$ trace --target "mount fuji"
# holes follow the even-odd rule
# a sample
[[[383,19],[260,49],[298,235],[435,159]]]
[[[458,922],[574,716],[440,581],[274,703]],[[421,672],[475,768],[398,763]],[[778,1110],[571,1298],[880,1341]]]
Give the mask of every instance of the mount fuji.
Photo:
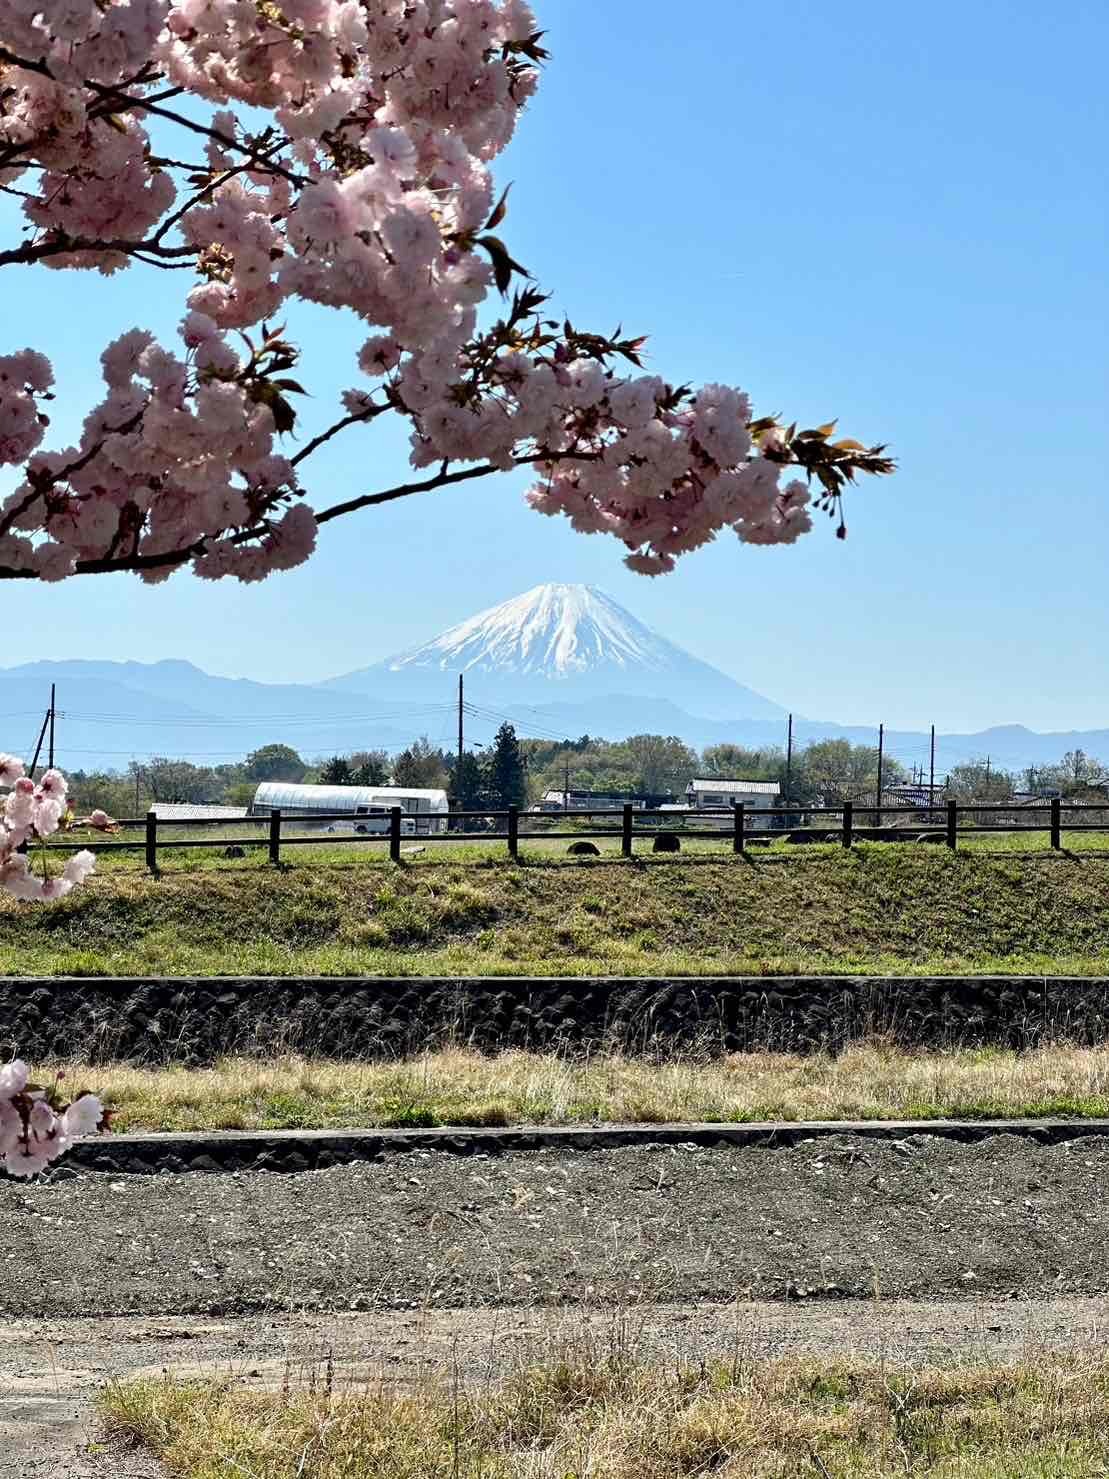
[[[290,743],[309,759],[379,747],[395,753],[425,731],[434,743],[451,744],[455,732],[457,676],[466,676],[467,741],[487,744],[504,717],[512,719],[522,736],[555,739],[589,734],[616,741],[637,733],[672,734],[699,748],[724,741],[759,747],[784,744],[787,717],[780,707],[659,635],[593,586],[543,585],[466,620],[430,641],[366,668],[322,682],[277,684],[213,676],[182,660],[147,663],[98,660],[38,661],[0,669],[0,737],[29,761],[40,734],[52,684],[58,685],[57,759],[64,769],[126,769],[128,761],[161,754],[209,765],[242,759],[253,748],[275,742]],[[1009,724],[971,734],[937,734],[936,772],[988,755],[999,768],[1015,769],[1055,762],[1069,749],[1109,759],[1109,729],[1042,733]],[[873,746],[875,727],[795,719],[795,744],[834,736]],[[929,735],[886,728],[888,753],[904,760],[928,754]]]
[[[364,669],[330,680],[325,687],[387,700],[441,699],[459,673],[465,676],[468,697],[503,707],[514,704],[573,705],[632,698],[669,704],[711,719],[775,720],[785,717],[784,709],[655,632],[598,588],[585,585],[544,584],[465,620],[430,641]]]

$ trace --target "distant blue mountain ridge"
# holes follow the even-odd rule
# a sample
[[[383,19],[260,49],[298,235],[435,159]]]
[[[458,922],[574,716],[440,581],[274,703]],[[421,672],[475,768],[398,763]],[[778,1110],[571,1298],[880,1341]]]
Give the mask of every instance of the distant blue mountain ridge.
[[[785,743],[787,710],[657,634],[592,586],[546,585],[478,614],[428,642],[360,670],[311,684],[274,684],[210,675],[188,661],[170,658],[153,664],[75,659],[40,661],[0,670],[0,746],[30,757],[53,684],[57,686],[56,760],[68,770],[126,769],[129,762],[162,755],[211,765],[238,760],[265,743],[288,743],[309,759],[361,749],[399,750],[420,735],[453,749],[457,726],[457,679],[465,675],[467,744],[487,743],[503,719],[511,719],[522,737],[619,739],[644,732],[676,735],[698,748],[725,741],[760,748]],[[1109,728],[1042,733],[1012,723],[971,733],[937,735],[936,776],[957,764],[989,756],[994,766],[1014,770],[1050,763],[1074,748],[1109,760]],[[795,744],[834,736],[874,745],[876,728],[796,717]],[[929,736],[923,732],[886,730],[887,752],[909,766],[927,763]]]

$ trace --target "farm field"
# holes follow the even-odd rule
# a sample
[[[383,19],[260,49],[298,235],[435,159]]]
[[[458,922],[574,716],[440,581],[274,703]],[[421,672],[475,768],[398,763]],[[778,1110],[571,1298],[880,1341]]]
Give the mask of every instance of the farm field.
[[[205,1069],[66,1064],[69,1082],[95,1082],[113,1111],[117,1131],[203,1131],[528,1124],[750,1122],[770,1120],[995,1119],[1010,1117],[1109,1117],[1109,1048],[1048,1047],[1021,1053],[996,1049],[909,1053],[881,1045],[861,1045],[836,1056],[798,1057],[765,1053],[737,1054],[709,1063],[672,1058],[660,1063],[614,1056],[588,1060],[515,1052],[489,1056],[455,1048],[401,1063],[337,1063],[296,1059],[228,1059]],[[36,1073],[43,1082],[54,1070],[45,1064]]]
[[[737,859],[718,850],[673,857],[575,859],[537,855],[514,866],[479,844],[466,844],[448,858],[424,853],[399,868],[373,857],[370,848],[300,848],[291,867],[275,869],[256,855],[233,861],[206,859],[198,849],[156,878],[115,862],[64,901],[30,910],[0,899],[0,970],[10,975],[480,975],[484,974],[643,975],[859,973],[922,974],[1101,974],[1109,946],[1109,855],[1079,849],[1055,852],[1030,846],[1002,848],[994,837],[952,855],[942,848],[874,843],[853,848],[778,846]]]

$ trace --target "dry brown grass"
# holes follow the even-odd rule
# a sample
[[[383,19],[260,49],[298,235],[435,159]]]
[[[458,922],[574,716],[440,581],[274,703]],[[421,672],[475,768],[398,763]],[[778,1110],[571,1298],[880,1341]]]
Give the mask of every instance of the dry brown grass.
[[[449,1378],[402,1391],[387,1382],[345,1389],[329,1378],[314,1389],[264,1394],[236,1391],[232,1384],[190,1384],[165,1379],[110,1389],[103,1403],[115,1433],[152,1448],[179,1479],[294,1479],[685,1479],[713,1474],[723,1479],[881,1479],[926,1473],[936,1479],[1082,1479],[1109,1472],[1109,1361],[1051,1356],[1014,1366],[907,1369],[838,1360],[752,1361],[738,1349],[732,1361],[683,1366],[642,1363],[627,1351],[578,1348],[515,1371],[503,1384],[472,1390]]]
[[[1019,1116],[1109,1116],[1109,1048],[1050,1047],[1024,1053],[992,1049],[909,1053],[879,1043],[853,1048],[839,1056],[734,1055],[714,1061],[676,1060],[656,1063],[616,1055],[585,1060],[514,1052],[492,1057],[456,1048],[397,1063],[354,1064],[300,1059],[230,1058],[208,1069],[69,1066],[69,1083],[93,1083],[118,1110],[117,1129],[187,1130],[576,1123],[934,1118],[999,1118]]]

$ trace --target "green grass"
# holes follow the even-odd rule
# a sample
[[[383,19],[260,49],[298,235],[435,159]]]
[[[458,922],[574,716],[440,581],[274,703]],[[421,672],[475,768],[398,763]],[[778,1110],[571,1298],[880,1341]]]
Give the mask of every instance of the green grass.
[[[905,1367],[826,1359],[751,1360],[739,1347],[731,1361],[651,1364],[621,1350],[582,1349],[551,1353],[542,1363],[516,1370],[503,1382],[467,1387],[450,1378],[344,1386],[342,1372],[277,1392],[242,1391],[233,1384],[161,1379],[108,1388],[101,1405],[115,1434],[156,1452],[178,1479],[221,1479],[232,1474],[258,1479],[627,1479],[814,1479],[889,1479],[928,1475],[935,1479],[1084,1479],[1109,1472],[1109,1365],[1102,1356],[1074,1353],[1038,1356],[1021,1365]]]
[[[289,870],[275,870],[259,859],[202,866],[197,854],[155,879],[133,869],[109,868],[61,902],[39,907],[0,899],[0,972],[20,975],[267,974],[474,974],[955,973],[1102,974],[1109,949],[1109,855],[979,847],[951,854],[941,848],[865,843],[850,853],[838,848],[772,849],[740,859],[713,853],[623,861],[614,856],[579,861],[551,853],[512,865],[474,844],[472,857],[425,855],[397,868],[356,849],[302,849]]]
[[[67,1064],[67,1083],[93,1084],[115,1112],[113,1124],[120,1131],[197,1131],[539,1124],[720,1122],[744,1123],[774,1120],[1002,1119],[1016,1117],[1109,1118],[1109,1048],[1048,1047],[1027,1052],[967,1050],[910,1053],[879,1044],[853,1047],[839,1056],[750,1053],[706,1061],[679,1055],[657,1063],[610,1054],[584,1058],[513,1052],[488,1057],[469,1050],[448,1049],[396,1063],[342,1063],[296,1058],[228,1058],[206,1069]],[[54,1067],[43,1064],[35,1077],[48,1082]]]

